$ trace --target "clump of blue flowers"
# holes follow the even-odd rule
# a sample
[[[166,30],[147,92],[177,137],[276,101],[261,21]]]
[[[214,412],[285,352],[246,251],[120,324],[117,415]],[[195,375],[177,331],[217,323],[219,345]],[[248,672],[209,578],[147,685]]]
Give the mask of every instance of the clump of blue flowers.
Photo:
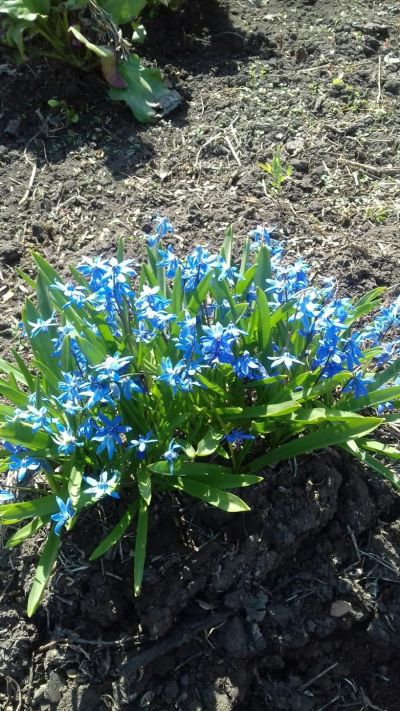
[[[301,260],[288,264],[282,245],[260,226],[245,241],[240,260],[232,260],[232,230],[228,230],[219,255],[199,246],[183,259],[168,243],[173,227],[164,218],[148,239],[147,262],[139,266],[125,257],[122,242],[114,258],[85,258],[72,272],[66,283],[40,255],[34,254],[38,274],[35,282],[25,277],[36,290],[35,303],[28,298],[23,313],[24,332],[33,356],[28,365],[16,351],[14,364],[0,360],[0,394],[12,404],[0,404],[2,450],[1,454],[0,521],[4,524],[27,523],[12,534],[7,545],[12,547],[45,526],[48,534],[28,602],[28,614],[33,614],[39,605],[63,536],[79,521],[82,510],[105,498],[118,499],[123,518],[93,550],[92,560],[105,553],[137,519],[134,565],[134,591],[139,594],[143,576],[148,516],[154,491],[180,491],[229,512],[248,510],[246,503],[231,490],[259,482],[272,464],[332,445],[344,449],[398,486],[397,477],[386,461],[400,458],[400,450],[370,437],[379,426],[400,420],[399,340],[396,336],[400,323],[400,297],[389,300],[378,287],[358,300],[339,298],[334,280],[310,280],[310,268]]]

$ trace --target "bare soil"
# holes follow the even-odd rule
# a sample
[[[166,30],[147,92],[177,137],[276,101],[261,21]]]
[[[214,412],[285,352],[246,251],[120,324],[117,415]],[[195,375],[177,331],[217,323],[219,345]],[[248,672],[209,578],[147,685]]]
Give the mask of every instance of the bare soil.
[[[140,259],[144,234],[157,214],[167,214],[176,228],[175,246],[182,251],[197,242],[217,246],[227,226],[233,222],[238,241],[258,223],[271,224],[291,255],[301,254],[319,274],[337,277],[341,291],[350,295],[381,284],[399,290],[399,184],[400,6],[397,2],[366,0],[209,0],[189,3],[182,14],[162,14],[151,23],[144,57],[160,66],[183,96],[182,108],[153,126],[138,126],[125,108],[105,100],[101,80],[43,60],[16,67],[0,54],[0,348],[6,356],[14,342],[26,287],[16,279],[15,266],[31,271],[30,251],[35,248],[62,270],[86,253],[111,254],[120,235],[125,237],[128,251]],[[400,500],[387,485],[331,451],[266,473],[264,485],[246,493],[253,512],[244,516],[228,516],[184,499],[161,499],[154,504],[148,563],[142,598],[132,600],[132,535],[102,561],[89,565],[88,557],[108,520],[119,515],[113,504],[92,509],[81,528],[64,539],[62,554],[43,606],[32,621],[23,612],[36,556],[42,542],[40,535],[20,550],[1,554],[0,627],[0,708],[10,711],[102,711],[108,709],[206,711],[314,711],[346,709],[399,710],[400,606]],[[278,195],[258,163],[270,163],[275,146],[281,145],[282,162],[294,171]],[[47,103],[53,97],[64,100],[80,117],[75,125]]]

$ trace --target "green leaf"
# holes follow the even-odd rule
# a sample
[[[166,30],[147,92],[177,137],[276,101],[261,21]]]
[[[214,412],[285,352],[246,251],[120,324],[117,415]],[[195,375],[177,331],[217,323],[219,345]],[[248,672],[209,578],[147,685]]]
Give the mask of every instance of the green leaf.
[[[250,474],[222,473],[212,473],[206,472],[197,474],[194,472],[188,472],[188,479],[199,481],[205,484],[213,486],[223,490],[240,488],[250,486],[258,483],[264,479],[262,477]],[[185,470],[181,471],[181,476],[185,476]],[[174,478],[172,482],[176,482]]]
[[[233,227],[234,226],[230,225],[227,230],[225,235],[220,254],[224,259],[228,266],[232,265],[231,264],[232,247],[233,235]]]
[[[187,462],[179,459],[174,464],[174,475],[191,476],[197,476],[209,473],[210,474],[220,475],[227,474],[232,474],[232,470],[231,468],[209,463]],[[169,462],[165,461],[159,461],[148,465],[148,468],[152,471],[158,474],[164,474],[170,476]]]
[[[111,16],[113,22],[118,26],[129,23],[130,22],[138,17],[146,5],[148,0],[98,0],[98,4]]]
[[[230,513],[249,511],[249,508],[245,502],[237,496],[229,492],[217,488],[213,486],[193,479],[177,477],[172,486],[187,493],[196,498],[198,498],[207,503]]]
[[[148,123],[154,121],[157,117],[157,108],[161,108],[161,113],[163,113],[161,106],[168,101],[168,97],[172,96],[171,90],[167,88],[162,79],[160,71],[154,67],[146,67],[142,66],[138,56],[134,54],[127,59],[120,60],[117,65],[118,72],[127,85],[125,89],[110,87],[108,94],[112,100],[123,101],[127,103],[136,119],[143,123]]]
[[[382,418],[368,417],[363,418],[357,418],[353,421],[339,422],[334,425],[323,426],[309,434],[276,447],[266,454],[254,460],[245,470],[249,473],[254,472],[281,461],[306,453],[343,443],[350,439],[367,435],[378,427],[382,422]]]
[[[358,445],[360,448],[372,451],[377,454],[383,456],[396,460],[400,460],[400,450],[395,447],[376,440],[359,440]]]
[[[104,361],[107,355],[107,350],[103,342],[99,339],[94,336],[93,343],[86,338],[80,336],[76,336],[76,341],[85,357],[92,366],[98,365]]]
[[[49,319],[53,313],[53,309],[50,300],[46,282],[42,274],[39,272],[36,283],[36,287],[37,299],[40,314],[43,319]]]
[[[12,352],[19,370],[19,373],[17,367],[13,368],[13,373],[16,380],[22,383],[27,385],[32,392],[34,388],[34,379],[27,366],[22,358],[15,349],[12,349]]]
[[[68,494],[71,499],[74,506],[75,507],[79,499],[81,493],[81,489],[83,476],[83,469],[72,464],[68,484]]]
[[[341,446],[341,448],[354,456],[379,474],[383,478],[390,482],[390,483],[396,490],[400,491],[400,481],[398,475],[365,451],[360,450],[357,444],[354,440],[351,440]]]
[[[261,357],[267,355],[271,332],[271,323],[270,312],[267,298],[265,292],[257,286],[256,304],[258,315],[258,345]]]
[[[22,390],[14,388],[6,382],[0,378],[0,394],[19,407],[26,408],[28,404],[28,397]]]
[[[140,593],[143,577],[145,557],[146,557],[148,526],[148,507],[145,501],[141,499],[139,504],[138,519],[135,548],[134,561],[134,595],[138,596]]]
[[[235,420],[248,419],[252,420],[261,419],[267,419],[273,417],[281,417],[289,414],[300,408],[300,403],[290,400],[288,402],[276,403],[268,405],[262,405],[245,408],[240,413],[228,415],[230,420]]]
[[[50,0],[2,0],[0,4],[0,13],[4,13],[14,18],[32,22],[34,22],[38,16],[46,17],[50,10]]]
[[[191,296],[187,308],[192,316],[196,316],[202,306],[210,287],[210,283],[213,276],[213,272],[209,272],[202,280],[191,294]]]
[[[375,380],[373,386],[375,389],[379,389],[380,387],[384,385],[391,380],[392,380],[398,376],[400,372],[400,358],[393,363],[375,376]]]
[[[354,411],[358,411],[364,408],[393,400],[400,399],[400,386],[391,386],[393,387],[382,388],[369,392],[368,395],[357,398],[353,397],[346,399],[343,398],[346,408],[353,409]]]
[[[92,561],[103,555],[120,540],[132,521],[138,510],[139,502],[137,501],[131,504],[125,512],[120,520],[112,530],[95,549],[88,560]]]
[[[11,421],[0,424],[0,438],[13,444],[22,445],[31,450],[36,452],[38,451],[47,450],[51,444],[51,438],[45,433],[40,431],[34,432],[30,426],[17,421]]]
[[[256,268],[253,281],[255,286],[260,288],[263,290],[267,287],[266,280],[271,278],[271,263],[270,254],[268,249],[265,245],[261,245],[258,252],[256,264]]]
[[[35,518],[27,524],[20,528],[9,537],[4,548],[11,549],[19,545],[28,538],[30,537],[46,524],[50,521],[50,516],[46,516],[42,517],[37,517]]]
[[[136,479],[138,486],[140,496],[146,503],[149,506],[151,502],[152,494],[152,488],[151,477],[148,469],[138,469],[136,472]]]
[[[39,563],[36,569],[33,584],[31,588],[28,600],[27,609],[28,617],[32,617],[37,610],[40,604],[53,569],[61,542],[61,538],[54,533],[54,531],[50,531],[49,535],[39,560]]]
[[[197,447],[196,456],[202,457],[209,456],[215,452],[220,444],[224,433],[219,432],[215,432],[213,429],[209,429],[206,433],[204,437],[200,441]]]
[[[57,511],[56,495],[49,495],[47,496],[19,503],[6,504],[0,505],[0,522],[5,523],[12,520],[15,521],[21,521],[28,518],[49,516]]]

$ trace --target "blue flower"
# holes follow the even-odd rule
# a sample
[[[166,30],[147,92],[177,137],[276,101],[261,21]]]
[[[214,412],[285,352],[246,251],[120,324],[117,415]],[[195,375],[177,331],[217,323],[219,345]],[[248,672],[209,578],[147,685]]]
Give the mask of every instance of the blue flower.
[[[166,270],[166,274],[167,278],[174,278],[179,267],[181,263],[174,253],[172,245],[168,245],[167,250],[158,250],[159,255],[163,258],[157,263],[157,266],[163,266]]]
[[[288,371],[295,363],[299,364],[303,364],[303,362],[292,355],[285,349],[281,352],[281,355],[272,357],[268,355],[268,359],[272,361],[271,364],[271,368],[275,368],[283,365]]]
[[[112,476],[108,480],[108,471],[101,472],[98,480],[97,480],[89,476],[84,476],[83,478],[90,486],[83,492],[86,494],[92,494],[97,499],[107,495],[111,496],[112,498],[119,499],[120,497],[119,493],[114,490],[117,484],[117,481],[120,473],[115,470],[111,472]]]
[[[54,314],[50,318],[46,319],[39,317],[36,322],[28,322],[31,327],[31,337],[34,337],[42,333],[48,332],[49,328],[57,325]]]
[[[21,457],[13,453],[9,460],[9,467],[11,471],[15,471],[17,480],[18,483],[22,482],[27,476],[32,476],[43,468],[43,463],[38,459],[31,457],[32,456]]]
[[[91,438],[100,443],[95,452],[99,454],[106,450],[110,461],[112,459],[117,445],[122,445],[123,443],[122,437],[120,436],[132,430],[130,426],[121,424],[122,419],[119,415],[110,420],[100,412],[99,417],[104,426],[97,430],[96,435]]]
[[[115,382],[120,381],[120,371],[124,370],[132,362],[132,356],[128,356],[122,357],[119,353],[116,353],[112,356],[108,355],[102,363],[94,367],[94,370],[98,371],[97,376],[100,381],[110,379]]]
[[[246,378],[252,380],[260,379],[267,377],[267,373],[264,367],[259,360],[251,356],[249,352],[246,349],[233,363],[233,367],[234,371],[239,378]]]
[[[242,429],[234,429],[223,437],[228,442],[234,444],[239,444],[246,440],[255,440],[255,436],[249,433],[245,433]]]
[[[150,430],[146,435],[141,435],[136,439],[131,440],[127,448],[130,449],[134,448],[137,450],[136,453],[137,459],[142,460],[145,458],[147,445],[151,443],[155,443],[159,440],[151,438],[152,434]]]
[[[8,490],[0,489],[0,504],[8,503],[14,500],[15,496],[12,492]]]
[[[54,528],[54,533],[59,536],[63,527],[65,526],[67,522],[71,520],[76,513],[73,507],[72,502],[69,497],[65,503],[58,495],[56,498],[59,509],[59,512],[51,515],[51,518],[56,524]]]
[[[365,377],[363,373],[359,371],[349,380],[343,388],[341,392],[353,392],[357,399],[363,396],[368,395],[368,390],[367,385],[374,382],[374,377]]]
[[[180,445],[175,443],[174,439],[172,439],[168,446],[168,449],[164,452],[163,457],[165,459],[169,462],[169,471],[171,475],[173,474],[174,462],[179,456],[176,451],[182,448]]]
[[[65,426],[60,423],[56,423],[56,427],[59,433],[53,436],[53,441],[58,445],[57,448],[59,454],[68,455],[72,454],[78,446],[82,446],[82,442],[77,441],[75,434],[72,431],[69,426]]]
[[[67,301],[63,306],[64,309],[70,306],[74,305],[81,309],[85,305],[87,294],[86,290],[81,286],[77,286],[71,282],[67,282],[66,284],[61,284],[63,283],[57,281],[49,287],[52,289],[57,289],[62,292]]]

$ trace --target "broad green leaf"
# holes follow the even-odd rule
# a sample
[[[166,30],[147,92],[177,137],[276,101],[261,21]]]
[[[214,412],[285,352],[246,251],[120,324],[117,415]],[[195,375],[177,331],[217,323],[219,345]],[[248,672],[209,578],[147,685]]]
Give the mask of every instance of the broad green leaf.
[[[217,475],[232,474],[232,468],[209,463],[186,462],[179,459],[174,464],[174,474],[177,475],[200,476],[208,473]],[[159,474],[165,474],[170,476],[169,463],[166,461],[160,461],[148,465],[148,468],[152,471]]]
[[[138,521],[136,535],[135,551],[134,558],[134,595],[138,596],[140,593],[143,577],[145,557],[146,557],[148,526],[148,507],[145,501],[141,499],[139,504],[138,517]]]
[[[271,323],[270,312],[267,298],[265,292],[257,286],[256,306],[258,315],[258,345],[261,358],[267,354],[271,333]]]
[[[312,452],[329,446],[333,446],[345,442],[350,439],[365,436],[377,428],[382,422],[382,418],[370,417],[357,418],[353,421],[339,422],[334,425],[324,426],[319,427],[318,430],[276,447],[266,454],[256,459],[244,469],[249,473],[255,472],[263,468],[302,454]]]
[[[52,304],[51,304],[47,287],[45,280],[42,274],[39,272],[36,283],[37,300],[40,314],[43,319],[48,319],[52,316],[53,312]]]
[[[267,419],[273,417],[281,417],[289,414],[300,408],[300,403],[293,401],[286,401],[288,402],[277,403],[266,405],[262,405],[245,408],[240,413],[228,415],[230,420],[235,420],[248,419],[252,420],[261,419]]]
[[[37,610],[40,604],[54,566],[57,556],[61,541],[61,537],[56,535],[52,529],[49,534],[40,558],[39,563],[36,569],[34,579],[28,599],[27,610],[28,617],[32,617]]]
[[[400,399],[400,386],[395,386],[391,387],[383,388],[369,392],[368,395],[357,398],[353,397],[344,399],[346,408],[353,409],[354,411],[358,411],[364,408],[376,405],[381,403]]]
[[[118,26],[128,23],[137,18],[147,4],[147,0],[98,0],[98,4],[111,16],[113,22]]]
[[[8,539],[5,546],[6,549],[11,549],[19,545],[28,538],[30,537],[51,520],[49,514],[48,516],[38,517],[35,518],[27,524],[20,528],[14,533]]]
[[[245,275],[248,263],[250,252],[250,239],[246,238],[243,249],[240,266],[240,274],[242,277]]]
[[[266,280],[271,278],[271,263],[270,254],[268,249],[265,245],[261,245],[257,255],[256,268],[253,281],[255,286],[261,288],[263,291],[267,285]]]
[[[74,506],[75,507],[79,499],[81,493],[81,489],[83,476],[83,471],[82,467],[78,467],[72,464],[68,482],[68,494],[71,499]]]
[[[204,437],[199,441],[195,455],[200,457],[209,456],[215,452],[220,444],[224,433],[219,432],[215,432],[212,428],[206,432]]]
[[[393,363],[375,376],[375,380],[371,387],[377,389],[381,387],[398,376],[400,372],[400,358]]]
[[[400,491],[400,479],[398,475],[379,461],[374,457],[370,455],[365,451],[360,450],[357,444],[354,440],[349,440],[348,442],[341,445],[342,450],[343,449],[357,458],[362,462],[378,473],[383,478],[390,482],[390,483],[396,490]]]
[[[366,440],[360,439],[357,444],[360,448],[368,450],[385,457],[396,460],[400,460],[400,450],[395,447],[376,440]]]
[[[28,404],[28,396],[21,390],[13,387],[6,382],[0,378],[0,394],[16,405],[22,408],[26,408]]]
[[[245,502],[237,496],[229,492],[216,488],[216,487],[193,479],[177,477],[172,486],[187,493],[196,498],[200,499],[204,502],[231,513],[248,511],[250,509]]]
[[[290,420],[301,423],[310,424],[326,421],[342,421],[360,419],[364,419],[362,415],[349,411],[340,410],[335,408],[329,408],[320,407],[316,408],[302,408],[298,410],[291,415]]]
[[[49,516],[57,511],[56,495],[49,495],[47,496],[19,503],[6,504],[0,505],[0,522],[6,523],[12,520],[15,521],[21,521],[28,518]]]
[[[146,67],[142,66],[138,56],[134,54],[127,59],[120,60],[117,65],[118,72],[127,85],[126,89],[119,89],[114,87],[110,87],[108,94],[112,100],[123,101],[127,103],[136,119],[143,123],[153,122],[157,117],[157,107],[163,113],[161,106],[168,102],[168,98],[172,96],[171,90],[167,88],[162,79],[160,71],[155,67]]]
[[[230,225],[227,230],[224,239],[220,253],[223,258],[229,267],[231,264],[232,249],[233,233],[233,227],[234,226]]]
[[[107,350],[103,342],[95,336],[93,337],[92,342],[87,339],[80,336],[76,336],[76,341],[80,349],[85,357],[92,366],[98,365],[104,361],[107,355]]]
[[[176,314],[180,314],[182,307],[182,285],[181,268],[179,267],[175,275],[173,283],[171,303],[170,308],[170,312]]]
[[[253,280],[256,270],[258,265],[254,264],[244,272],[243,279],[236,284],[235,291],[238,296],[244,294],[248,289]]]
[[[203,304],[208,292],[210,287],[210,283],[213,277],[213,273],[209,272],[202,280],[198,285],[194,291],[190,293],[190,297],[187,308],[192,316],[196,316]]]
[[[17,421],[11,421],[9,422],[5,422],[0,425],[0,438],[14,444],[19,444],[34,452],[46,450],[51,446],[51,438],[44,432],[39,431],[33,432],[30,426]]]
[[[229,474],[225,473],[217,473],[219,474],[205,472],[196,474],[195,472],[191,472],[188,478],[191,480],[195,480],[205,484],[213,486],[223,490],[240,488],[250,486],[258,483],[262,481],[262,477],[250,474],[237,474],[233,473]],[[181,477],[186,475],[184,469],[180,474]],[[175,478],[171,481],[175,482]]]
[[[151,477],[148,469],[137,469],[136,474],[135,475],[140,495],[140,496],[146,503],[149,506],[151,502],[152,494],[152,488]]]
[[[103,555],[120,540],[132,521],[138,510],[138,501],[133,502],[125,512],[120,520],[112,530],[95,549],[88,560],[92,561]]]
[[[0,7],[0,14],[4,13],[14,18],[30,22],[34,22],[38,16],[44,17],[49,14],[50,6],[50,0],[1,0]]]
[[[31,386],[34,382],[32,377],[27,369],[26,370],[30,377],[30,382],[28,382],[26,374],[21,368],[26,368],[24,363],[18,354],[14,350],[13,353],[17,361],[17,357],[21,360],[17,362],[17,365],[8,363],[8,362],[1,358],[0,359],[0,371],[8,375],[12,373],[16,380],[24,385],[28,384]]]

